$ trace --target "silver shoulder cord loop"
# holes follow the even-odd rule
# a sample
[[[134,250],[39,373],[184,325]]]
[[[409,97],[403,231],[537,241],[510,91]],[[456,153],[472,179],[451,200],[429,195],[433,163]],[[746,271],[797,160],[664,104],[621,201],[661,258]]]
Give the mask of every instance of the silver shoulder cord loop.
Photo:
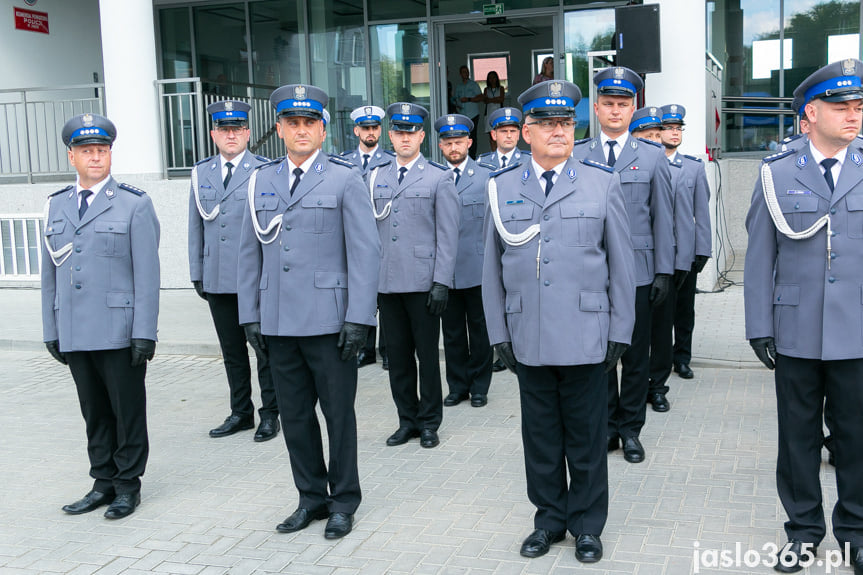
[[[247,190],[248,205],[250,212],[251,220],[254,232],[258,240],[262,244],[267,245],[275,241],[279,234],[275,233],[269,240],[265,240],[263,236],[265,236],[278,229],[282,221],[282,214],[276,215],[270,222],[265,229],[260,227],[255,211],[254,196],[254,191],[258,169],[256,168],[250,177]]]
[[[500,238],[507,244],[513,246],[521,246],[526,244],[539,234],[540,230],[540,223],[533,224],[519,234],[515,234],[508,232],[503,224],[500,214],[500,210],[498,202],[497,189],[495,178],[488,178],[488,194],[490,211],[492,216],[493,222]],[[540,276],[540,270],[541,248],[542,242],[538,242],[536,259],[537,265],[537,280]]]
[[[761,169],[761,178],[764,197],[768,211],[774,224],[778,231],[790,239],[795,240],[807,239],[813,236],[826,225],[827,231],[827,259],[828,269],[830,269],[831,241],[832,231],[830,213],[825,214],[806,230],[795,232],[790,226],[784,216],[776,196],[772,172],[768,163],[763,163]]]
[[[72,251],[73,246],[71,241],[57,250],[56,251],[52,249],[46,232],[49,225],[49,219],[50,197],[45,204],[44,212],[43,241],[50,258],[54,265],[59,268],[68,258]]]
[[[197,166],[193,166],[191,176],[191,183],[196,204],[199,213],[203,220],[208,222],[215,219],[220,209],[220,204],[216,204],[212,211],[208,213],[204,208],[199,197],[198,180],[198,173]]]
[[[392,199],[385,205],[382,211],[378,213],[375,208],[374,187],[379,167],[381,166],[377,166],[371,171],[369,179],[369,185],[370,195],[374,216],[376,220],[382,220],[388,217],[391,211],[392,203]]]

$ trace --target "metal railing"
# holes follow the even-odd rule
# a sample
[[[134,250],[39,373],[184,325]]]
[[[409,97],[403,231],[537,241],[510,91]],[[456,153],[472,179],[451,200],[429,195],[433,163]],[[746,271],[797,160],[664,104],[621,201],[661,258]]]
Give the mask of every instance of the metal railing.
[[[86,112],[104,114],[104,84],[94,83],[77,85],[0,90],[0,180],[25,179],[29,183],[41,176],[52,176],[68,174],[72,172],[67,159],[66,149],[60,137],[63,126],[69,117]]]
[[[251,135],[249,147],[253,152],[273,159],[285,153],[276,136],[274,128],[276,118],[267,96],[274,88],[269,86],[246,84],[225,84],[209,83],[205,86],[200,77],[181,79],[156,80],[160,111],[161,143],[164,177],[187,174],[196,161],[218,153],[209,135],[210,127],[206,107],[213,102],[228,98],[246,102],[251,106],[250,117],[250,129]]]
[[[0,278],[7,280],[31,280],[39,277],[41,268],[42,214],[22,214],[4,215],[0,214]]]

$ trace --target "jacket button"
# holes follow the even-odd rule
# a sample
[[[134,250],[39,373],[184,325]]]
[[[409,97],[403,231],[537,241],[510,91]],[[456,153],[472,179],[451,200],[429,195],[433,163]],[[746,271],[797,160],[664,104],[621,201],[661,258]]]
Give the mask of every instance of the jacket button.
[[[292,227],[290,225],[286,224],[285,226],[285,230],[287,231],[291,231]]]
[[[322,200],[319,199],[317,202],[317,205],[322,205]]]
[[[290,250],[289,246],[284,246],[284,251],[286,251],[286,252]]]
[[[222,222],[221,225],[222,228],[225,228],[226,227],[226,223],[224,222]]]
[[[800,205],[799,207],[799,203],[795,204],[794,208],[797,209],[799,209]]]
[[[81,269],[80,265],[76,265],[75,268],[76,271],[80,271]]]
[[[398,213],[399,212],[399,208],[396,207],[395,209],[394,207],[392,211],[395,213]]]
[[[82,233],[82,232],[80,229],[75,231],[75,235],[79,235],[79,237]]]
[[[544,283],[545,286],[549,286],[550,285],[550,281],[549,280],[545,280]]]
[[[392,236],[392,240],[393,242],[397,241],[397,236]]]
[[[584,215],[584,211],[583,210],[579,210],[579,215],[582,216]]]
[[[393,227],[398,227],[398,222],[393,222]]]
[[[542,239],[546,242],[550,242],[550,237],[548,236],[546,236]]]
[[[76,253],[81,253],[81,249],[80,247],[76,247],[75,250]]]
[[[549,259],[548,258],[544,258],[543,261],[543,263],[547,264],[549,263]]]
[[[543,218],[544,221],[548,221],[550,218],[551,217],[547,214],[546,213],[543,217]]]
[[[81,289],[81,287],[82,287],[80,283],[76,283],[75,285],[75,289]]]
[[[830,283],[834,283],[836,281],[835,277],[831,276],[828,278],[828,282]]]
[[[836,213],[836,209],[835,208],[831,208],[830,211],[831,214],[835,214]]]
[[[225,242],[226,241],[226,237],[224,236],[223,236],[220,238],[222,242]]]
[[[837,257],[836,253],[832,252],[831,251],[830,258],[832,259],[836,259]]]
[[[287,265],[283,267],[283,271],[287,272],[291,269]]]
[[[110,226],[108,227],[109,231],[113,231],[114,229],[114,227],[112,226]]]

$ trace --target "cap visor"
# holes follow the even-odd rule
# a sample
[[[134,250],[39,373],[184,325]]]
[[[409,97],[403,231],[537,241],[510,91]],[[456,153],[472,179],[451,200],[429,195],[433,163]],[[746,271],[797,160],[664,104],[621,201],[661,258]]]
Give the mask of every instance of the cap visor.
[[[555,117],[560,117],[575,118],[575,108],[563,107],[555,107],[553,108],[535,108],[530,110],[527,115],[540,118]]]
[[[391,127],[391,131],[416,132],[422,130],[422,125],[412,124],[393,123]]]
[[[278,115],[279,118],[296,116],[307,117],[320,120],[323,117],[321,113],[313,109],[286,109]]]
[[[102,136],[87,136],[89,137],[78,138],[73,140],[69,143],[69,147],[84,145],[89,144],[100,144],[112,146],[113,141],[109,138]]]

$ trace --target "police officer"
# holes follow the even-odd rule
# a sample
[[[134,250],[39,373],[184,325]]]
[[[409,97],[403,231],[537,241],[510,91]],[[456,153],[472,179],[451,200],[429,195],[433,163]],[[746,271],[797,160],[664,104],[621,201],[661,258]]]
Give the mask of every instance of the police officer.
[[[786,559],[775,567],[779,572],[801,571],[800,561],[810,562],[826,533],[819,474],[822,439],[822,414],[825,398],[833,421],[832,429],[838,499],[833,510],[832,530],[839,546],[851,552],[844,557],[858,575],[863,574],[863,458],[863,420],[860,416],[863,406],[863,316],[860,295],[863,276],[863,147],[856,138],[863,123],[863,63],[853,58],[827,65],[806,78],[793,93],[803,97],[809,125],[808,144],[765,158],[746,221],[749,238],[744,274],[746,336],[759,359],[770,369],[775,369],[778,421],[777,490],[789,520],[784,524],[788,542],[779,554]]]
[[[112,520],[130,515],[140,503],[141,477],[144,473],[149,451],[146,417],[145,375],[147,362],[154,356],[159,302],[159,224],[150,198],[141,190],[113,179],[111,175],[111,149],[117,133],[113,122],[102,116],[88,113],[68,119],[62,130],[62,141],[68,148],[68,159],[77,173],[77,182],[51,195],[46,206],[41,284],[44,340],[49,353],[60,362],[69,365],[86,425],[91,477],[95,479],[92,490],[79,500],[62,508],[68,514],[83,514],[109,504],[104,516]]]
[[[487,396],[492,374],[492,357],[482,305],[481,290],[483,251],[483,226],[485,207],[485,185],[490,171],[489,167],[476,162],[467,155],[471,142],[469,135],[474,123],[464,115],[450,114],[437,119],[433,128],[439,133],[439,147],[452,171],[461,209],[455,270],[447,306],[442,316],[442,325],[446,366],[446,377],[450,393],[444,399],[444,406],[454,406],[469,398],[473,407],[481,407],[487,404]]]
[[[351,119],[355,124],[353,131],[359,140],[358,148],[354,150],[349,150],[341,154],[343,158],[360,167],[364,176],[371,170],[392,160],[392,156],[384,152],[379,145],[382,129],[382,120],[386,113],[382,108],[375,106],[362,106],[353,110],[350,115]],[[376,363],[375,343],[377,339],[376,332],[380,333],[379,349],[382,357],[382,364],[384,369],[388,369],[388,360],[386,350],[386,339],[381,325],[381,329],[372,327],[366,344],[358,356],[358,367]]]
[[[513,163],[522,163],[522,156],[529,153],[518,148],[520,136],[520,126],[522,119],[522,114],[517,108],[505,107],[495,111],[489,116],[487,121],[490,135],[497,145],[497,149],[479,156],[478,161],[492,166],[496,169],[507,167]],[[526,156],[525,161],[530,159]]]
[[[502,359],[518,376],[528,496],[537,509],[534,519],[535,530],[522,542],[521,555],[534,558],[546,554],[551,544],[564,539],[567,529],[576,539],[575,557],[582,562],[597,562],[602,556],[601,534],[608,515],[608,485],[606,441],[607,397],[606,368],[613,368],[630,341],[634,320],[635,287],[630,233],[618,176],[605,164],[572,158],[575,108],[582,97],[579,88],[570,82],[554,80],[537,84],[518,96],[526,117],[522,134],[531,148],[531,160],[493,173],[488,185],[489,211],[485,218],[486,232],[482,292],[490,339]]]
[[[239,238],[247,200],[246,190],[250,174],[258,166],[270,160],[251,154],[247,149],[250,133],[248,126],[250,106],[246,102],[225,100],[210,104],[206,109],[212,118],[214,128],[210,134],[219,153],[197,163],[193,169],[189,208],[189,256],[191,281],[199,296],[208,302],[216,330],[225,366],[230,392],[231,413],[222,424],[209,432],[210,437],[223,437],[254,427],[254,408],[251,396],[251,370],[244,329],[239,323],[237,301],[237,263]],[[267,354],[257,355],[257,370],[262,402],[259,412],[260,424],[254,436],[256,442],[266,441],[276,436],[279,430],[278,412]]]
[[[628,129],[633,114],[636,96],[643,86],[643,80],[633,71],[624,67],[612,67],[599,72],[594,77],[597,93],[594,111],[601,129],[599,136],[574,146],[574,158],[587,158],[610,165],[619,173],[631,230],[636,273],[635,322],[631,346],[622,359],[622,372],[619,389],[616,369],[608,373],[608,450],[612,451],[618,448],[622,439],[625,460],[633,463],[642,462],[645,456],[639,435],[645,421],[649,371],[651,307],[659,304],[668,295],[674,268],[673,206],[669,166],[659,145],[630,136]]]
[[[251,176],[248,188],[250,210],[244,216],[239,256],[239,317],[253,346],[269,351],[273,381],[299,503],[294,513],[276,527],[279,532],[301,531],[312,521],[329,517],[324,533],[326,538],[335,539],[350,533],[361,496],[357,465],[356,417],[354,407],[357,382],[356,356],[374,322],[376,288],[380,251],[369,199],[359,171],[340,157],[329,157],[320,150],[325,133],[321,116],[329,97],[315,86],[297,84],[280,87],[271,94],[270,101],[276,111],[278,136],[285,142],[287,157],[259,167]],[[325,463],[316,406],[318,402],[325,417],[329,442],[329,466]]]
[[[390,446],[400,445],[418,436],[422,447],[433,448],[439,444],[438,429],[442,419],[442,397],[439,358],[440,317],[446,308],[449,290],[452,286],[458,243],[459,210],[458,199],[451,172],[443,166],[426,160],[419,150],[425,136],[423,125],[429,113],[421,105],[398,101],[387,108],[390,125],[389,136],[396,154],[393,161],[370,172],[368,178],[382,250],[378,297],[383,328],[387,334],[390,386],[399,417],[399,427],[385,442]],[[417,397],[417,373],[419,373],[419,397]]]
[[[633,114],[629,126],[629,130],[632,136],[657,143],[661,143],[661,121],[659,108],[655,107],[644,107],[637,109]]]

